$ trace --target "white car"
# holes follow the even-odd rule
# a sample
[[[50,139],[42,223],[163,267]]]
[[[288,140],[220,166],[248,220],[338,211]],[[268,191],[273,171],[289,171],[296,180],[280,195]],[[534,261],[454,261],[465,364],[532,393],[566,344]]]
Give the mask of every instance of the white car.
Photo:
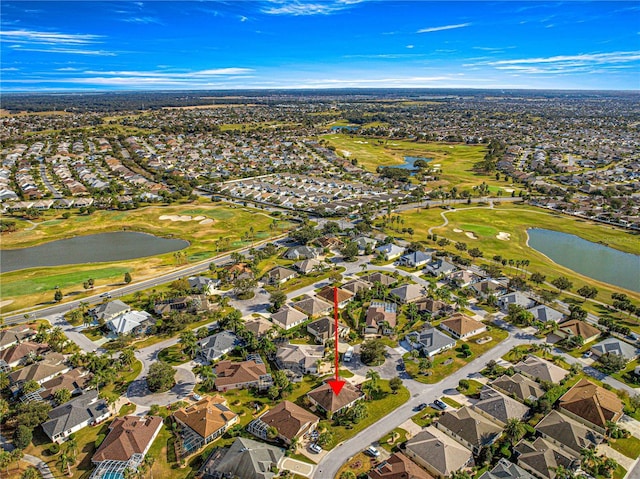
[[[365,453],[373,457],[378,457],[380,454],[379,450],[378,450],[373,446],[369,446],[365,451]]]
[[[315,443],[311,443],[309,446],[309,448],[312,452],[317,453],[318,453],[322,452],[322,448]]]

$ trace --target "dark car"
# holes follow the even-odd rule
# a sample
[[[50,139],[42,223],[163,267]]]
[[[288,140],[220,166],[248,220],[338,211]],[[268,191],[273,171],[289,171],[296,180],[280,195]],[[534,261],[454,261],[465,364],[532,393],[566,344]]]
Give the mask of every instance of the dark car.
[[[447,409],[447,404],[442,401],[438,399],[437,398],[434,402],[434,404],[438,409],[443,410]]]
[[[413,409],[416,411],[421,411],[427,407],[427,405],[426,403],[422,403],[420,404]]]

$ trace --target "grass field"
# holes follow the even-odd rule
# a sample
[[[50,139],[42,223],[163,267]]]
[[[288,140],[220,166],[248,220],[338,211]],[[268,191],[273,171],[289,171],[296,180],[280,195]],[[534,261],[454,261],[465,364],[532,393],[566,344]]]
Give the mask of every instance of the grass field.
[[[21,248],[80,235],[126,230],[153,234],[157,236],[179,238],[189,241],[190,245],[184,250],[190,262],[202,260],[223,251],[251,245],[252,241],[279,235],[291,228],[292,224],[281,220],[273,227],[274,219],[262,211],[230,205],[213,205],[201,200],[189,204],[166,206],[154,206],[128,211],[96,211],[91,216],[74,214],[68,220],[63,220],[59,211],[49,211],[33,225],[24,221],[17,221],[18,231],[2,235],[2,248]],[[167,272],[177,266],[173,252],[156,256],[116,262],[28,269],[1,274],[3,304],[0,312],[4,313],[39,304],[47,304],[53,300],[55,286],[59,287],[66,296],[75,299],[120,285],[126,272],[130,273],[134,281]],[[202,216],[214,222],[204,226],[195,221],[172,221],[158,219],[164,215]],[[90,278],[95,280],[94,290],[84,291],[83,282]],[[246,237],[252,227],[255,239]]]
[[[456,242],[465,242],[469,248],[478,247],[483,253],[485,258],[491,258],[495,255],[513,259],[527,259],[531,262],[527,269],[532,272],[539,272],[547,276],[547,281],[562,275],[567,276],[574,283],[573,292],[585,284],[596,286],[600,291],[596,299],[601,301],[609,300],[611,292],[622,290],[635,300],[640,300],[640,294],[588,278],[555,263],[527,245],[528,236],[526,230],[532,226],[573,234],[592,242],[604,241],[610,247],[629,253],[640,254],[640,243],[638,235],[624,230],[549,212],[541,209],[525,205],[513,204],[504,204],[493,208],[473,206],[456,206],[455,210],[446,211],[439,208],[413,210],[401,213],[405,226],[414,228],[413,237],[390,230],[387,232],[406,237],[407,239],[425,241],[429,228],[440,237],[447,237],[453,243],[448,247],[449,251],[459,253],[452,245]],[[507,242],[496,237],[500,232],[509,233],[511,238]],[[516,273],[507,266],[502,271],[510,274]],[[465,232],[472,232],[478,239],[470,239]],[[449,220],[447,226],[441,226],[444,222],[441,213]]]

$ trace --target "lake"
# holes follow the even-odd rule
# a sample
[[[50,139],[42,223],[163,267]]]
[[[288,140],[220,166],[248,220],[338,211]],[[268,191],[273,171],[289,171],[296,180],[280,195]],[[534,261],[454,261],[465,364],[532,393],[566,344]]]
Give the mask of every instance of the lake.
[[[401,165],[393,165],[392,168],[406,169],[411,170],[413,176],[420,169],[415,166],[415,162],[419,160],[429,162],[433,160],[429,158],[418,157],[404,156],[405,163]]]
[[[344,130],[351,131],[356,131],[360,128],[359,126],[347,125],[341,126],[343,125],[338,125],[336,126],[332,126],[331,129],[333,131],[340,131]]]
[[[640,255],[625,253],[601,244],[591,242],[574,235],[538,228],[531,228],[527,230],[529,238],[528,246],[544,254],[555,262],[581,274],[597,280],[638,292],[640,292]]]
[[[5,250],[0,250],[0,268],[2,272],[14,271],[27,268],[116,261],[133,259],[161,254],[180,250],[189,246],[189,242],[178,239],[170,239],[160,238],[149,234],[134,232],[112,232],[82,236],[61,240],[54,241],[33,247]]]

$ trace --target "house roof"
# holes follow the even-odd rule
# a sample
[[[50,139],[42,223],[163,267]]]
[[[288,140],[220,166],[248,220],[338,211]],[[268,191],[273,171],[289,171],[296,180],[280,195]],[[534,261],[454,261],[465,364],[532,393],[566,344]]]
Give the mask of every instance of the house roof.
[[[290,440],[297,436],[306,425],[315,423],[319,421],[319,417],[312,413],[289,401],[285,400],[262,415],[259,419],[269,426],[278,430],[279,435],[286,437]]]
[[[304,258],[309,259],[318,257],[322,251],[320,248],[316,248],[305,246],[296,246],[288,249],[284,256],[284,257],[290,259],[300,259]]]
[[[509,461],[504,458],[501,458],[493,469],[482,474],[479,479],[535,479],[535,476],[532,475],[518,466]]]
[[[422,298],[426,296],[425,290],[423,286],[418,284],[410,284],[406,285],[403,285],[396,288],[390,290],[390,294],[395,295],[403,301],[409,301],[416,300]]]
[[[568,468],[572,465],[574,458],[564,450],[557,448],[551,443],[541,437],[537,437],[533,443],[523,439],[513,448],[518,454],[518,463],[536,471],[542,477],[550,479],[554,479],[556,475],[555,471],[558,466]]]
[[[320,298],[316,297],[308,297],[294,303],[293,302],[293,306],[298,309],[310,316],[321,314],[330,310],[334,305]]]
[[[468,449],[442,432],[433,427],[428,427],[417,434],[406,443],[406,449],[427,463],[437,471],[442,476],[446,476],[463,467],[472,459],[472,452]]]
[[[207,438],[225,426],[234,419],[237,415],[226,407],[226,399],[218,395],[213,396],[206,396],[194,404],[187,407],[178,409],[174,414],[175,418],[187,426],[203,438]]]
[[[569,320],[559,324],[558,328],[564,332],[569,334],[573,336],[580,336],[585,339],[591,338],[600,334],[601,332],[599,329],[583,321],[577,320]]]
[[[326,411],[335,412],[357,400],[363,398],[363,393],[347,382],[343,387],[338,395],[335,394],[329,384],[325,383],[306,394],[317,403]]]
[[[377,327],[380,323],[387,322],[391,328],[395,327],[397,318],[396,308],[396,304],[378,301],[372,301],[366,312],[366,325],[369,326]]]
[[[110,318],[119,314],[131,310],[130,306],[123,302],[119,300],[115,300],[96,305],[95,307],[90,310],[91,314],[95,316],[97,319]]]
[[[271,316],[272,321],[278,323],[287,327],[291,325],[307,319],[308,316],[304,313],[296,309],[285,306],[275,313],[274,312]]]
[[[163,419],[157,416],[127,416],[115,418],[109,426],[110,431],[92,457],[92,462],[96,463],[107,460],[124,461],[128,461],[133,454],[141,454],[145,452],[159,429],[162,425]]]
[[[512,376],[504,375],[494,380],[491,385],[517,397],[522,400],[531,399],[537,399],[544,395],[544,391],[538,383],[518,373],[517,373]]]
[[[297,269],[303,273],[307,273],[313,271],[313,269],[320,265],[320,261],[313,259],[304,259],[293,264],[293,267]]]
[[[318,297],[333,304],[334,302],[334,288],[330,286],[325,286],[321,291],[317,293],[317,297]],[[341,288],[337,288],[338,303],[341,303],[350,299],[355,295],[351,292]]]
[[[368,472],[369,479],[433,479],[433,477],[403,454],[398,452],[393,454],[386,460],[380,463]]]
[[[277,266],[266,273],[266,276],[271,279],[280,280],[294,276],[296,272],[288,268]]]
[[[277,360],[284,364],[291,363],[303,364],[306,367],[314,366],[318,359],[322,359],[324,356],[324,346],[318,345],[290,344],[286,344],[279,347],[276,354]]]
[[[43,431],[51,438],[58,434],[73,428],[89,420],[95,420],[99,417],[103,416],[109,412],[107,403],[103,400],[98,398],[98,394],[96,390],[92,390],[83,394],[72,400],[51,410],[48,414],[50,419],[42,424]]]
[[[455,340],[435,328],[429,327],[425,327],[418,333],[414,333],[417,337],[417,342],[421,344],[423,349],[430,355],[442,348],[456,344]]]
[[[374,284],[378,282],[385,286],[388,286],[397,282],[397,280],[391,276],[386,275],[382,273],[375,272],[361,278],[361,279],[370,283]]]
[[[514,304],[526,308],[534,307],[535,303],[530,297],[519,291],[514,291],[516,292],[511,292],[504,295],[499,298],[499,302],[503,304]]]
[[[63,374],[61,374],[41,384],[45,391],[40,391],[40,397],[44,400],[48,400],[57,390],[66,389],[72,392],[78,389],[84,389],[88,386],[93,375],[85,370],[78,368],[76,368]]]
[[[460,313],[456,313],[450,318],[441,322],[441,326],[445,326],[459,336],[464,336],[486,328],[484,324]]]
[[[417,264],[426,262],[430,260],[432,256],[432,253],[428,253],[421,251],[415,251],[409,253],[402,256],[402,260],[410,262]]]
[[[557,411],[553,410],[536,425],[535,429],[539,432],[544,434],[564,445],[573,451],[578,455],[582,449],[597,445],[604,439],[601,435],[582,424],[562,414]]]
[[[245,328],[253,333],[257,336],[261,336],[267,333],[274,325],[266,319],[262,317],[253,318],[245,322]]]
[[[39,355],[50,349],[47,343],[38,343],[30,341],[25,341],[0,351],[0,359],[3,360],[8,364],[16,362],[31,354]]]
[[[64,358],[61,354],[49,352],[42,361],[30,365],[17,370],[9,374],[9,377],[12,383],[17,383],[23,381],[27,381],[31,380],[40,381],[48,377],[69,369],[70,368],[63,363]]]
[[[468,407],[464,407],[456,411],[447,411],[439,420],[439,425],[445,427],[453,433],[461,437],[469,443],[478,447],[490,444],[502,433],[502,428],[493,423]]]
[[[542,322],[552,321],[557,322],[561,321],[564,316],[563,313],[560,312],[545,305],[537,305],[527,310],[538,320]]]
[[[446,309],[450,306],[448,304],[443,302],[444,301],[435,300],[431,298],[426,298],[419,301],[416,304],[418,308],[418,311],[427,311],[431,313],[436,313],[444,309]]]
[[[258,381],[261,377],[267,375],[266,368],[262,360],[257,358],[240,362],[233,362],[229,360],[225,360],[218,363],[215,367],[215,372],[217,376],[215,383],[216,388],[223,388],[229,385]]]
[[[203,354],[208,358],[213,359],[217,359],[228,351],[241,343],[236,334],[231,331],[226,330],[204,338],[198,341],[198,345]]]
[[[143,323],[151,319],[152,318],[150,314],[144,311],[128,311],[130,312],[125,312],[108,321],[107,326],[114,332],[118,334],[126,334],[138,327]]]
[[[607,421],[617,422],[623,414],[623,404],[616,394],[601,387],[585,379],[582,379],[561,397],[559,405],[566,410],[571,412],[576,415],[597,426],[606,427]]]
[[[557,384],[569,374],[568,371],[545,360],[536,356],[530,355],[515,365],[514,369],[519,372],[526,374],[531,377],[537,378],[541,380],[551,382]]]
[[[627,362],[636,358],[639,353],[638,349],[626,342],[614,337],[610,337],[599,342],[591,347],[592,351],[599,355],[610,354],[616,354],[623,357]]]
[[[312,322],[307,325],[307,331],[317,337],[332,337],[335,333],[334,326],[335,322],[332,318],[324,317]],[[340,323],[338,325],[338,333],[340,334],[347,326]]]
[[[18,325],[13,327],[0,331],[0,348],[6,347],[8,345],[18,342],[22,341],[36,334],[37,332],[23,325]]]
[[[344,284],[341,288],[356,294],[361,291],[366,291],[371,290],[372,284],[367,281],[360,279],[354,279]]]
[[[488,386],[484,386],[480,392],[480,400],[472,407],[484,412],[502,423],[506,424],[508,420],[512,418],[522,419],[529,413],[529,408],[516,400],[502,394]]]
[[[284,452],[281,448],[249,439],[238,437],[229,448],[214,451],[203,466],[204,478],[219,477],[236,477],[244,479],[272,479],[276,474],[271,470],[278,465],[284,456]]]

